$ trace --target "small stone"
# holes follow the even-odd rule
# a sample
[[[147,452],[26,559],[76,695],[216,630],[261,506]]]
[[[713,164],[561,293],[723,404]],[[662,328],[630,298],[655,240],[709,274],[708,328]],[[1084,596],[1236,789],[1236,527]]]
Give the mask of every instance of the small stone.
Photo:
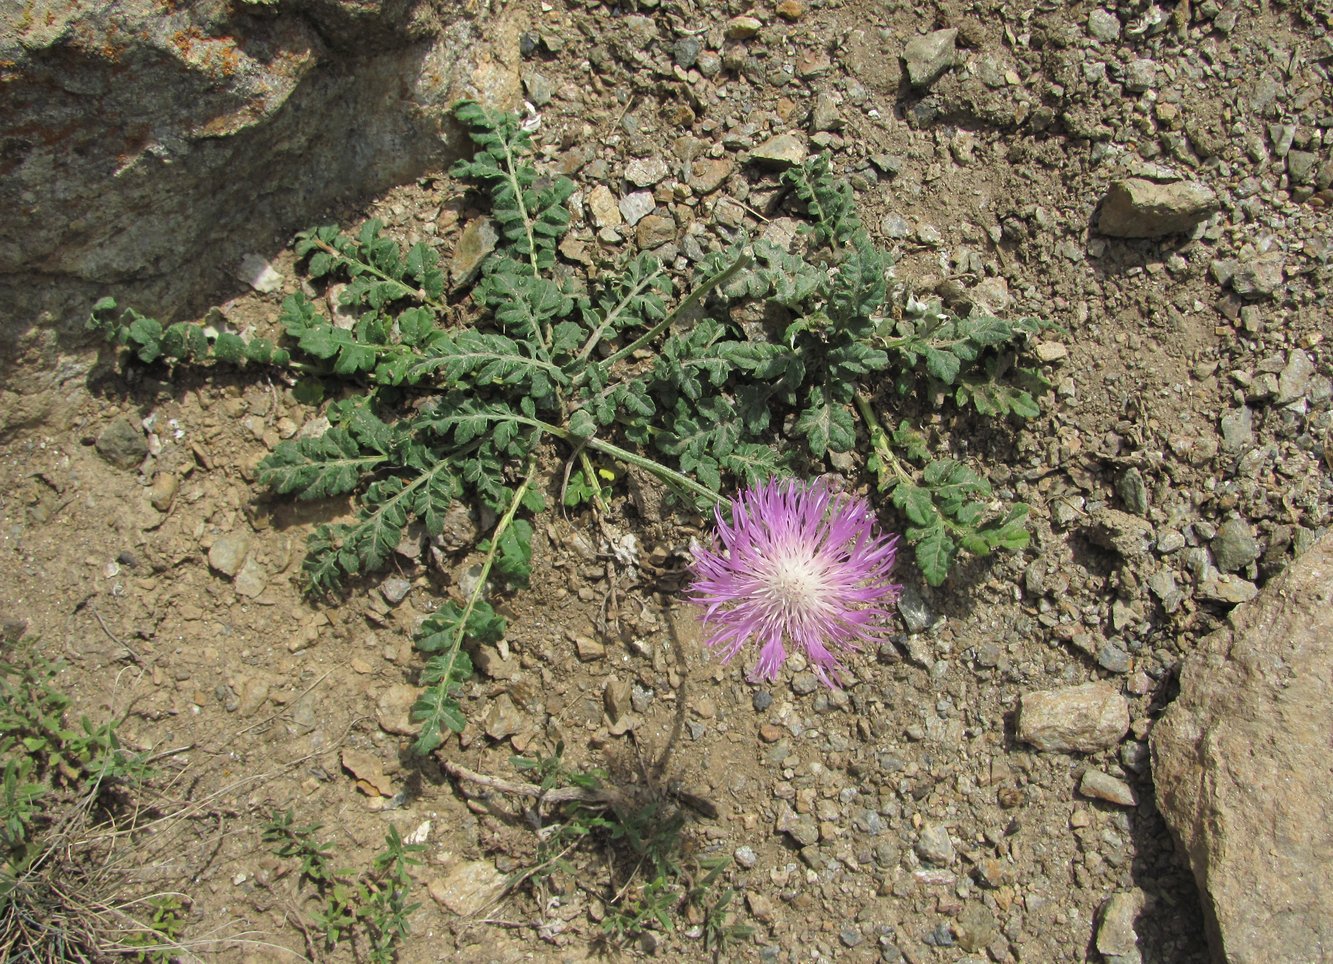
[[[1183,600],[1183,596],[1178,587],[1174,574],[1168,569],[1161,569],[1148,578],[1148,588],[1160,601],[1164,610],[1168,613],[1176,612]]]
[[[618,205],[625,222],[632,226],[635,225],[655,209],[656,203],[651,192],[646,190],[641,190],[630,193],[621,198]]]
[[[281,289],[284,280],[282,275],[274,269],[267,259],[257,253],[243,255],[235,273],[235,277],[260,293],[271,293]]]
[[[1285,274],[1283,265],[1278,253],[1271,254],[1241,263],[1230,279],[1231,288],[1238,296],[1260,298],[1271,297],[1284,280]]]
[[[775,9],[778,16],[790,22],[797,22],[805,15],[806,9],[805,5],[797,0],[782,0]]]
[[[591,189],[586,199],[586,208],[593,224],[597,229],[616,228],[625,222],[614,193],[606,186],[599,184]]]
[[[734,169],[733,163],[727,158],[699,158],[691,164],[691,174],[688,183],[692,191],[699,196],[708,195],[723,185]]]
[[[1298,349],[1291,352],[1285,366],[1279,375],[1277,393],[1274,400],[1276,404],[1285,405],[1302,398],[1305,394],[1316,369],[1308,354],[1302,350]]]
[[[411,720],[411,708],[419,696],[418,690],[411,685],[399,683],[391,685],[382,691],[377,702],[377,722],[384,731],[397,735],[414,736],[418,735],[418,728]]]
[[[1289,178],[1294,185],[1308,185],[1313,183],[1315,179],[1315,172],[1319,163],[1319,155],[1312,152],[1301,150],[1291,150],[1288,154],[1286,160]]]
[[[1094,39],[1105,42],[1113,41],[1119,38],[1121,31],[1120,21],[1114,15],[1107,11],[1099,8],[1091,12],[1088,17],[1087,26],[1088,32]]]
[[[482,729],[492,739],[499,741],[521,732],[524,721],[522,715],[508,694],[502,694],[491,702],[482,718]]]
[[[626,165],[624,176],[626,181],[633,186],[639,188],[650,188],[667,178],[670,172],[666,162],[660,157],[655,156],[647,158],[635,158]]]
[[[763,25],[755,16],[735,16],[728,22],[725,31],[726,39],[736,41],[750,39],[759,33]]]
[[[793,676],[791,684],[794,693],[803,696],[809,695],[815,692],[819,686],[818,680],[814,673],[808,672],[799,672]]]
[[[1116,688],[1101,680],[1080,685],[1053,690],[1026,693],[1022,696],[1017,729],[1018,738],[1042,750],[1065,752],[1094,752],[1116,745],[1128,730],[1130,724],[1128,703]]]
[[[758,733],[759,737],[762,742],[771,744],[777,742],[782,739],[784,730],[775,723],[765,723],[760,726]]]
[[[810,119],[810,127],[812,131],[837,131],[843,127],[843,119],[838,111],[836,99],[826,92],[820,92],[815,97],[812,105]]]
[[[902,56],[910,86],[919,89],[929,87],[955,64],[955,48],[958,31],[954,27],[915,37],[906,44]]]
[[[619,680],[613,677],[606,681],[603,692],[603,703],[607,717],[613,725],[627,717],[631,710],[633,689],[631,680]]]
[[[1136,467],[1131,467],[1122,474],[1117,482],[1117,491],[1128,511],[1140,516],[1146,516],[1149,507],[1147,488],[1141,471]]]
[[[757,891],[748,891],[746,895],[747,908],[752,916],[757,920],[763,922],[771,921],[775,916],[776,908],[771,898]]]
[[[880,224],[881,232],[888,238],[896,240],[908,238],[912,232],[911,224],[901,215],[894,213],[889,213],[883,217]]]
[[[636,240],[640,249],[645,250],[650,250],[675,240],[676,234],[676,225],[673,218],[661,215],[651,214],[644,217],[636,226]]]
[[[786,168],[801,164],[807,159],[808,151],[803,137],[794,133],[786,133],[770,138],[752,150],[749,155],[750,160],[769,167]]]
[[[1204,184],[1186,181],[1161,183],[1143,178],[1124,178],[1113,183],[1101,203],[1096,229],[1103,235],[1125,238],[1154,238],[1189,232],[1219,210],[1216,194]]]
[[[1250,408],[1242,406],[1229,412],[1220,419],[1220,426],[1223,450],[1233,454],[1238,454],[1253,444],[1253,413]]]
[[[1157,81],[1157,65],[1152,59],[1134,59],[1127,67],[1125,73],[1125,88],[1132,93],[1143,93],[1153,88]]]
[[[1080,792],[1085,796],[1106,801],[1121,806],[1129,807],[1137,805],[1137,798],[1132,788],[1126,782],[1095,769],[1085,771],[1080,782]]]
[[[128,470],[137,468],[149,453],[148,445],[140,425],[125,416],[117,416],[100,432],[95,441],[95,449],[103,459],[114,466]]]
[[[1036,344],[1034,351],[1039,361],[1046,363],[1062,360],[1068,357],[1068,349],[1063,343],[1052,341],[1041,341]]]
[[[902,618],[909,633],[919,633],[928,628],[934,622],[934,615],[918,590],[910,585],[905,585],[901,591],[897,604],[897,609]]]
[[[158,473],[149,488],[148,493],[149,503],[160,512],[168,512],[172,506],[179,487],[179,478],[171,473]]]
[[[1217,532],[1210,544],[1215,564],[1222,573],[1238,572],[1259,558],[1260,548],[1249,523],[1238,517],[1233,517],[1226,520],[1218,527]]]
[[[255,598],[262,594],[267,587],[268,581],[268,574],[262,565],[252,557],[247,557],[234,578],[234,587],[237,594],[247,598]]]
[[[779,832],[786,833],[801,846],[812,846],[818,842],[819,838],[818,824],[815,817],[811,814],[797,814],[785,802],[780,805],[779,812],[775,824],[775,829]]]
[[[397,605],[403,601],[411,590],[411,582],[403,577],[394,575],[387,578],[380,584],[379,590],[384,599],[391,605]]]
[[[1108,962],[1113,961],[1117,964],[1138,964],[1142,959],[1138,946],[1138,937],[1134,926],[1145,902],[1144,892],[1137,890],[1115,893],[1104,902],[1099,913],[1099,923],[1096,935],[1096,948]]]
[[[476,277],[484,261],[495,249],[499,239],[499,235],[493,221],[488,217],[481,217],[469,222],[460,235],[450,262],[449,273],[452,286],[456,289],[464,287]]]
[[[752,847],[746,845],[737,848],[733,855],[737,865],[744,869],[753,869],[757,864],[758,858],[756,853]]]
[[[682,37],[675,42],[672,48],[673,62],[685,70],[694,67],[698,60],[702,47],[701,41],[694,37]]]
[[[955,850],[946,827],[935,824],[926,824],[921,830],[914,848],[916,853],[924,862],[940,867],[948,867],[954,860]]]
[[[1108,640],[1099,649],[1097,655],[1097,662],[1100,667],[1110,672],[1120,674],[1128,673],[1130,668],[1130,656],[1121,643],[1114,640]],[[1122,620],[1126,625],[1129,620]]]
[[[954,925],[954,930],[959,946],[968,953],[975,953],[987,947],[996,936],[996,922],[993,912],[982,903],[976,900],[967,902]]]
[[[1250,602],[1260,593],[1256,585],[1234,574],[1222,573],[1214,571],[1207,574],[1200,584],[1197,593],[1200,598],[1235,605]]]
[[[587,636],[579,635],[574,640],[577,658],[585,663],[604,659],[607,653],[606,646],[600,641]]]
[[[213,543],[208,552],[208,561],[211,568],[227,577],[235,577],[240,570],[250,550],[251,540],[248,533],[241,531],[222,534]]]
[[[428,885],[428,891],[433,899],[444,908],[462,917],[469,917],[479,914],[503,895],[507,879],[490,861],[478,860],[459,863],[443,877],[431,881]]]
[[[860,930],[855,927],[850,925],[846,925],[839,930],[839,937],[841,941],[846,947],[851,948],[855,947],[861,944],[864,938]]]
[[[540,73],[535,71],[526,71],[522,76],[522,82],[527,100],[535,107],[543,107],[552,100],[553,90],[550,80]]]

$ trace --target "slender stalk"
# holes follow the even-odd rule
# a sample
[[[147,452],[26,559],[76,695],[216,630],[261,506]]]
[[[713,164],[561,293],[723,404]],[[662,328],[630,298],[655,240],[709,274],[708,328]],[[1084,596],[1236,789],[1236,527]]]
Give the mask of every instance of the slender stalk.
[[[606,330],[612,326],[615,320],[632,300],[648,288],[664,272],[660,263],[658,269],[645,276],[610,310],[594,332],[590,336],[578,355],[578,362],[585,362],[600,341]]]
[[[854,402],[866,426],[873,449],[887,468],[891,470],[904,482],[912,482],[912,477],[903,467],[900,461],[894,454],[890,446],[887,434],[880,423],[864,393],[857,391],[854,396]]]

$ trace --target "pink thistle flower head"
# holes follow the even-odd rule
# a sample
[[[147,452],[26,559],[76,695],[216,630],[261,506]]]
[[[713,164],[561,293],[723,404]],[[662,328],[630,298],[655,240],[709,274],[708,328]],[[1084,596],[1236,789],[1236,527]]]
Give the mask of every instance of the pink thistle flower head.
[[[877,534],[873,512],[864,498],[834,492],[826,482],[772,481],[745,489],[730,502],[730,522],[718,507],[713,546],[694,549],[691,601],[705,608],[702,619],[708,647],[720,650],[725,663],[752,641],[760,646],[759,659],[750,674],[751,680],[774,680],[787,655],[787,646],[800,647],[825,685],[838,686],[841,654],[884,639],[890,608],[901,588],[888,579],[896,557],[897,537]]]

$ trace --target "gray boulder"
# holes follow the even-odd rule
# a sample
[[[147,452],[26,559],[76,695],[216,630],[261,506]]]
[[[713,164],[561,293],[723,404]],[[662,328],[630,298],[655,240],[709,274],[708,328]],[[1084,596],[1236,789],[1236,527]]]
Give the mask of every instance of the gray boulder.
[[[1179,695],[1153,729],[1150,741],[1158,806],[1188,861],[1200,890],[1214,956],[1236,964],[1325,960],[1333,947],[1333,773],[1333,686],[1333,535],[1326,535],[1261,592],[1258,598],[1233,612],[1230,626],[1209,636],[1182,664]]]
[[[218,287],[247,250],[278,251],[294,229],[308,226],[335,202],[372,195],[447,162],[461,145],[461,134],[447,116],[451,100],[469,93],[510,108],[518,103],[517,65],[497,63],[460,5],[440,5],[417,0],[304,0],[279,6],[221,0],[165,5],[155,0],[36,0],[0,5],[0,61],[5,62],[5,96],[0,102],[0,308],[0,342],[39,320],[43,306],[56,313],[87,300],[73,318],[81,322],[92,299],[113,289],[121,301],[166,316],[195,299],[216,297]],[[490,24],[488,40],[501,50],[504,30]]]

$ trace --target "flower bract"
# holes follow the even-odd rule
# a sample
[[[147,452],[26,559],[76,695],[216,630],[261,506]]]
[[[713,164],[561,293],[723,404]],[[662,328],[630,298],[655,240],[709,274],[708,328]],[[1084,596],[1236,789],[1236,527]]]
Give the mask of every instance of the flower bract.
[[[761,648],[750,679],[774,680],[791,646],[803,651],[817,676],[830,687],[839,683],[840,655],[884,638],[891,606],[901,589],[889,580],[896,553],[897,537],[878,534],[870,504],[861,497],[835,492],[826,481],[773,480],[744,490],[730,502],[729,517],[718,507],[713,546],[695,549],[690,600],[702,606],[706,643],[728,661],[750,642]]]

